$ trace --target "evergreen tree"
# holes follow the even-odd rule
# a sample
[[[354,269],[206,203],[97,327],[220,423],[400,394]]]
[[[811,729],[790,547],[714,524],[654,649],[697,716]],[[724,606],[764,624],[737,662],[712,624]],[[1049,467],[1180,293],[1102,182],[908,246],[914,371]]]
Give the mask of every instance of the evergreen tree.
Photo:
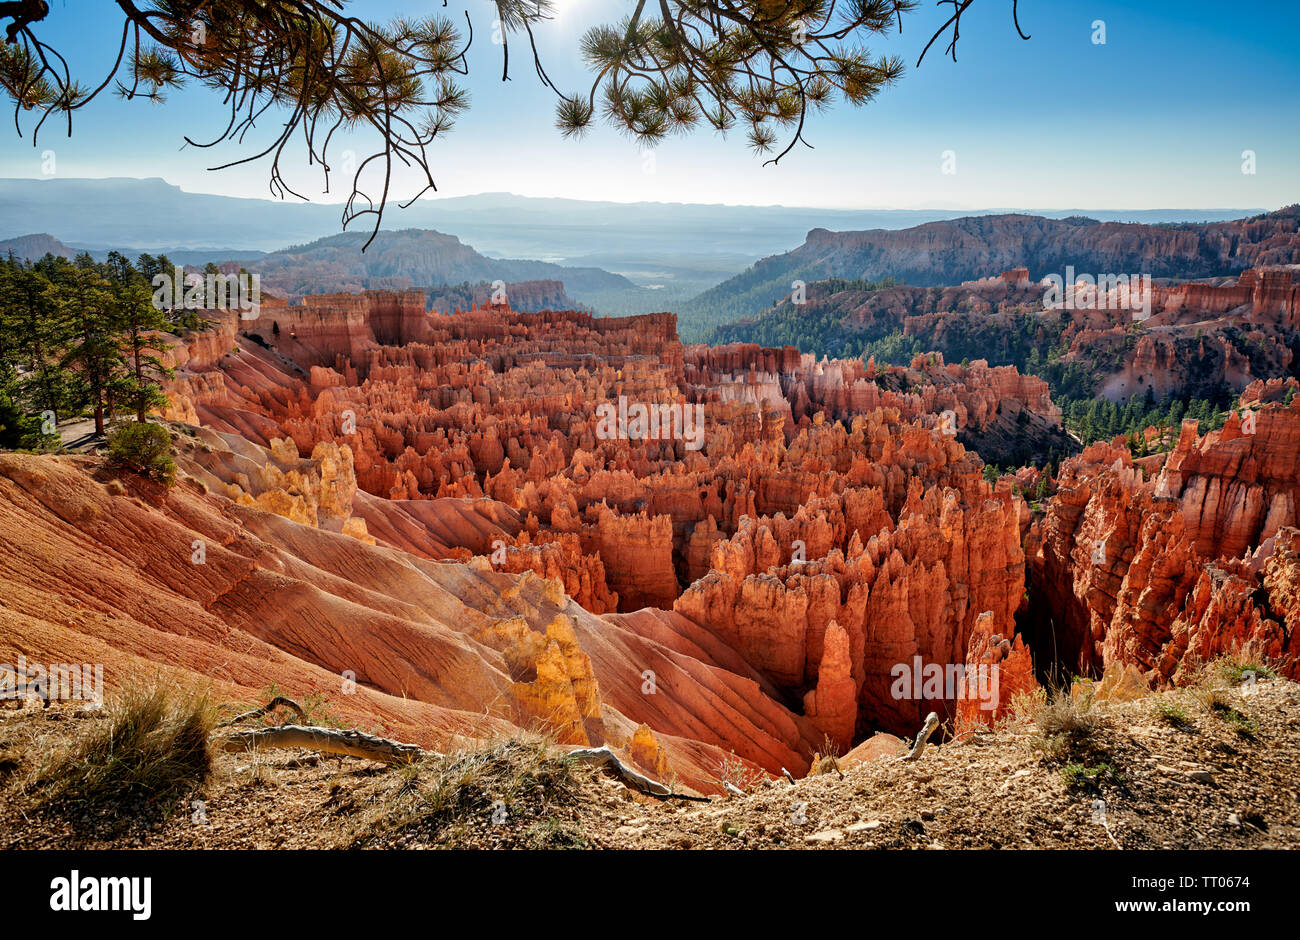
[[[119,338],[115,332],[112,315],[113,305],[109,282],[87,253],[81,253],[66,272],[67,286],[63,301],[66,318],[73,326],[72,338],[60,363],[77,370],[85,384],[94,416],[96,434],[103,435],[105,430],[105,412],[109,389],[123,373],[124,359]]]
[[[6,355],[14,370],[13,403],[35,412],[52,412],[56,419],[76,410],[78,400],[77,377],[59,365],[58,358],[68,338],[67,324],[62,319],[57,289],[46,273],[51,267],[11,261],[4,266],[4,273],[0,280],[0,331],[8,337],[5,343]]]
[[[144,422],[149,411],[164,405],[166,400],[157,380],[172,374],[155,353],[153,334],[167,330],[168,322],[164,313],[154,305],[149,284],[127,259],[113,251],[108,258],[110,305],[112,323],[123,335],[121,348],[127,360],[128,371],[115,377],[110,382],[110,398],[135,412],[137,421]]]

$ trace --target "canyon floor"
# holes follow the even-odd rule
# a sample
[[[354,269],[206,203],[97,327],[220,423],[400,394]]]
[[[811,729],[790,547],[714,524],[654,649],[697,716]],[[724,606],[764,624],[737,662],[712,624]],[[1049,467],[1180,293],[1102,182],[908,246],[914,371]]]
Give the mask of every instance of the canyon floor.
[[[23,784],[41,757],[104,718],[103,712],[65,704],[0,712],[0,848],[275,848],[952,849],[981,848],[1110,849],[1277,849],[1300,844],[1300,795],[1292,760],[1300,742],[1300,684],[1280,678],[1247,683],[1206,679],[1187,688],[1092,705],[1086,712],[1095,726],[1067,752],[1045,742],[1041,721],[1017,715],[986,731],[928,748],[916,762],[890,756],[810,775],[797,782],[736,778],[746,794],[695,802],[663,801],[637,794],[592,768],[564,761],[560,747],[520,737],[487,743],[434,765],[392,768],[358,759],[325,757],[301,751],[219,754],[207,782],[166,819],[144,803],[88,815],[69,810],[32,811]]]

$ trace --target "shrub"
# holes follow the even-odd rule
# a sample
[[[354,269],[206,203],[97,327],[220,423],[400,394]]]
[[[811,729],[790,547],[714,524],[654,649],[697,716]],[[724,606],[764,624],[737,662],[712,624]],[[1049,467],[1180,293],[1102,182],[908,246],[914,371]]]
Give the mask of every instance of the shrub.
[[[1091,691],[1081,686],[1079,694],[1072,694],[1071,686],[1062,686],[1053,689],[1034,704],[1032,715],[1037,730],[1031,742],[1035,749],[1041,751],[1048,760],[1059,761],[1086,752],[1094,746],[1094,734],[1100,727],[1100,717],[1093,711]]]
[[[768,780],[768,775],[759,770],[755,770],[748,765],[732,751],[729,755],[723,757],[719,765],[719,771],[716,777],[718,784],[730,783],[743,791],[749,792]],[[819,753],[814,757],[812,773],[830,772],[831,769],[838,770],[838,764],[835,758],[840,750],[828,736],[824,736],[824,753]],[[820,769],[823,762],[827,765],[825,770]]]
[[[106,703],[106,714],[68,744],[52,752],[33,772],[29,785],[37,808],[55,807],[125,811],[138,801],[145,801],[167,815],[183,797],[206,780],[212,764],[208,738],[216,723],[216,712],[206,693],[182,688],[157,679],[151,683],[132,682]]]
[[[1223,680],[1232,684],[1239,684],[1259,679],[1274,679],[1278,676],[1274,669],[1239,654],[1235,657],[1225,657],[1217,662],[1215,666]]]
[[[1191,722],[1184,707],[1174,702],[1162,702],[1157,707],[1156,712],[1159,719],[1169,725],[1179,728],[1190,728]]]
[[[113,461],[156,479],[169,486],[175,482],[176,466],[172,458],[172,439],[167,429],[157,424],[145,422],[131,422],[122,425],[108,435],[109,456]]]
[[[582,846],[585,841],[580,832],[556,815],[556,811],[576,804],[581,784],[593,776],[593,772],[539,739],[515,738],[493,742],[477,749],[432,757],[422,762],[399,767],[339,843],[344,847],[385,846],[414,843],[465,846],[488,830],[496,831],[513,844],[535,848]]]

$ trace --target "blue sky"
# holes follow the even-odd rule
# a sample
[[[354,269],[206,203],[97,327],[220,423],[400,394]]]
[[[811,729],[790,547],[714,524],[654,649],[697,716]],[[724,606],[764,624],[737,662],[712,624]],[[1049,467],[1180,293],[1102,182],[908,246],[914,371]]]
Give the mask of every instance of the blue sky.
[[[482,0],[378,0],[352,0],[351,11],[370,18],[469,11],[476,28],[469,83],[473,108],[430,156],[441,195],[454,196],[490,191],[587,199],[869,208],[1274,208],[1300,200],[1300,5],[1291,0],[1235,3],[1156,0],[1122,3],[1093,0],[1021,0],[1021,25],[1033,38],[1021,42],[1011,25],[1011,0],[979,0],[966,15],[956,64],[933,50],[919,69],[915,56],[945,15],[930,2],[904,21],[904,32],[871,48],[901,54],[910,68],[900,83],[863,109],[842,106],[813,118],[806,135],[816,149],[797,148],[776,167],[763,167],[738,134],[722,139],[706,131],[663,143],[649,160],[637,144],[604,127],[579,142],[562,139],[553,127],[553,93],[539,85],[521,43],[512,43],[512,82],[500,82],[500,48],[489,43],[494,7]],[[183,147],[182,132],[200,138],[225,124],[218,100],[196,87],[175,93],[161,106],[104,96],[77,116],[71,140],[49,123],[32,150],[29,118],[21,141],[10,130],[0,151],[0,176],[43,178],[43,153],[52,149],[59,177],[159,176],[190,191],[266,198],[266,164],[213,173],[206,168],[251,151],[227,145],[212,151]],[[39,34],[73,62],[82,80],[96,85],[115,51],[121,18],[105,0],[51,0],[51,13]],[[539,45],[549,73],[562,89],[588,87],[575,53],[577,37],[591,24],[615,19],[634,5],[626,0],[559,0],[558,20],[539,28]],[[287,159],[285,173],[303,194],[326,201],[317,172]],[[1256,173],[1242,173],[1242,151],[1255,153]],[[1096,20],[1105,21],[1106,44],[1092,42]],[[942,173],[944,151],[953,151],[956,173]],[[362,140],[346,144],[368,154]]]

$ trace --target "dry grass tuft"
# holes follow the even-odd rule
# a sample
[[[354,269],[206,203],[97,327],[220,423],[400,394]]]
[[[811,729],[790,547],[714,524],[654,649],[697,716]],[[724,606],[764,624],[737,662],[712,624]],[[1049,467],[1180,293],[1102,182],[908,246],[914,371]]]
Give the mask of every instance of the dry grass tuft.
[[[1096,733],[1101,725],[1101,717],[1093,708],[1091,689],[1085,687],[1076,695],[1070,686],[1058,686],[1032,702],[1030,708],[1035,730],[1030,739],[1031,747],[1040,752],[1050,761],[1062,761],[1085,754],[1096,749]]]
[[[23,788],[35,811],[55,811],[71,817],[84,812],[108,817],[145,807],[165,818],[187,794],[204,783],[213,766],[207,738],[217,723],[217,711],[206,691],[184,688],[167,679],[156,678],[151,681],[132,680],[106,701],[104,717],[90,723],[84,731],[50,752],[32,770]]]
[[[518,737],[500,740],[481,747],[394,768],[356,819],[343,832],[339,844],[344,847],[373,847],[424,843],[451,847],[499,840],[511,845],[539,848],[583,847],[581,833],[553,813],[557,809],[576,804],[583,781],[590,780],[593,772],[540,738]]]

